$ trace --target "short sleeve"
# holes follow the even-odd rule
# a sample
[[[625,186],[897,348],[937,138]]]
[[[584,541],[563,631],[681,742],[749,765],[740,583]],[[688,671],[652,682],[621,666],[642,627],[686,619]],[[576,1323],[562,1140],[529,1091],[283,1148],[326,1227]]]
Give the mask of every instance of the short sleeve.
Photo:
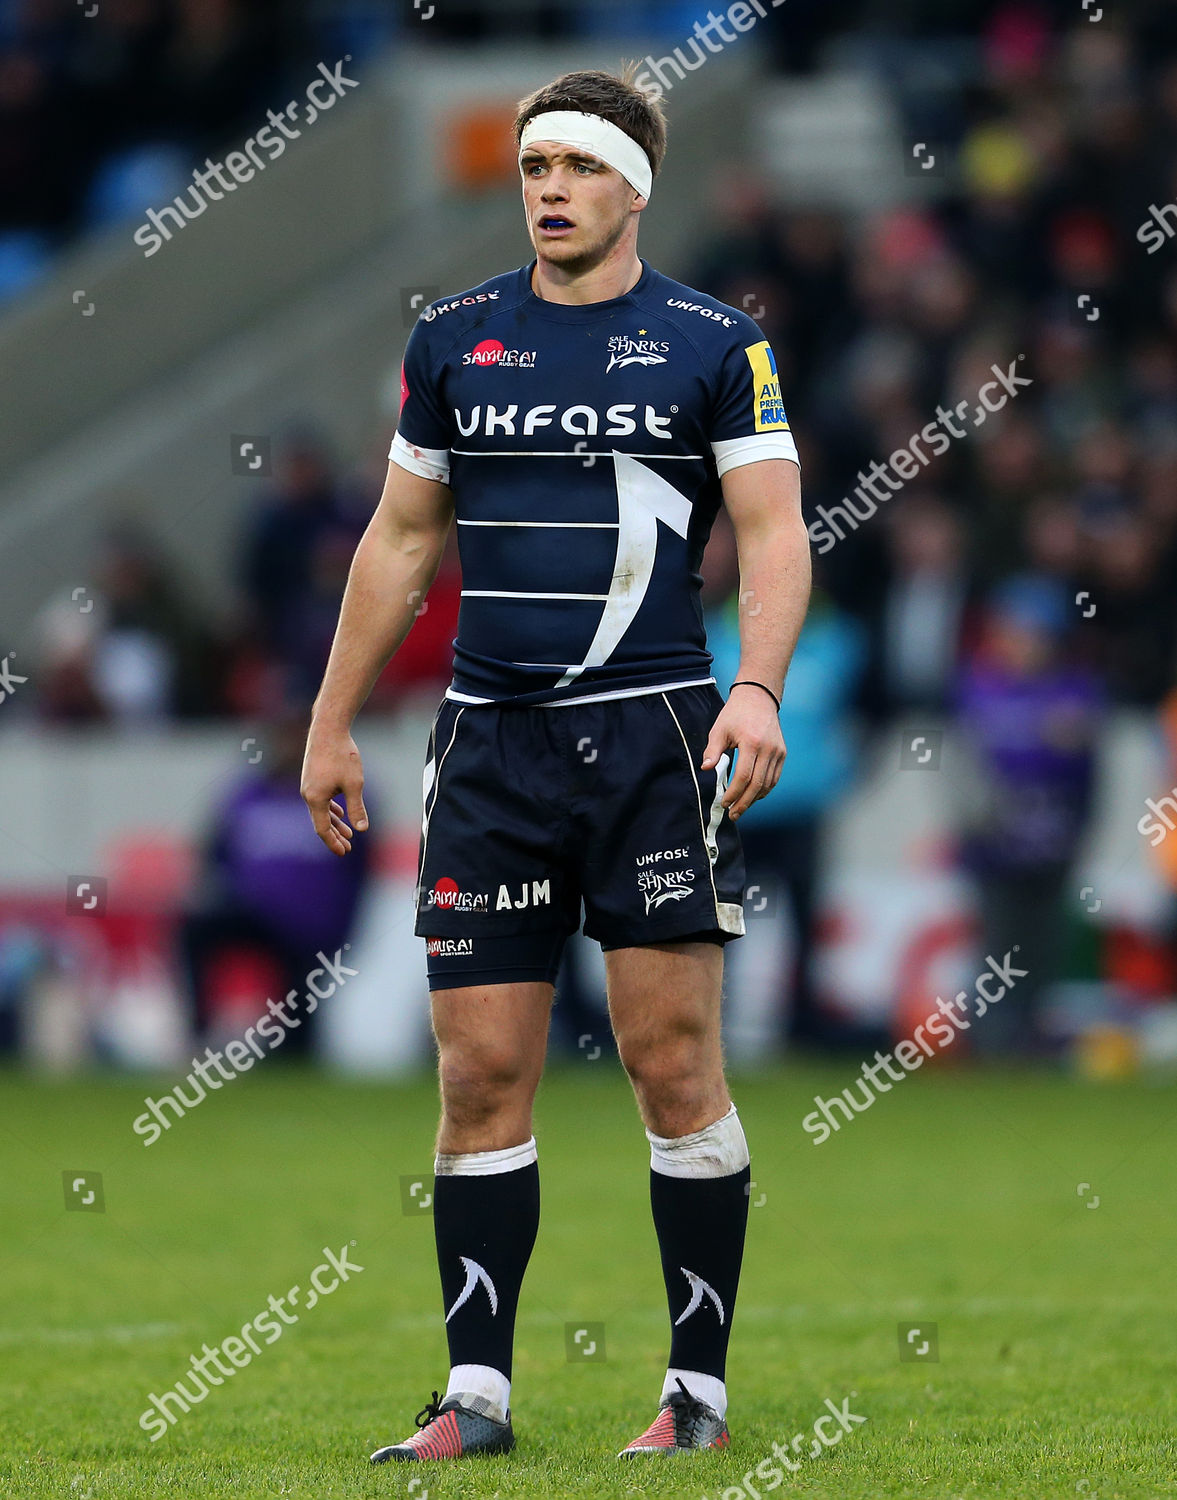
[[[389,458],[410,472],[448,484],[450,471],[451,424],[442,408],[435,374],[432,369],[431,346],[427,325],[419,321],[410,335],[401,372],[401,411]]]
[[[745,334],[730,348],[721,365],[717,384],[710,437],[720,477],[734,468],[766,459],[786,459],[800,466],[800,460],[783,405],[778,370],[770,342],[763,340],[747,343]]]

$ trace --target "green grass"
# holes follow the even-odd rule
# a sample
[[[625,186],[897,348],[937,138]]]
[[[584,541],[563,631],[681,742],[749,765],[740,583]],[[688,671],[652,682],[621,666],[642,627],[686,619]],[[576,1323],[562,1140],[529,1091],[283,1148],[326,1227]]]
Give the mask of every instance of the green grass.
[[[647,1146],[621,1073],[605,1060],[550,1074],[537,1108],[544,1219],[521,1305],[513,1395],[518,1447],[506,1460],[369,1469],[369,1450],[403,1435],[447,1368],[429,1218],[402,1215],[398,1177],[429,1170],[435,1107],[432,1080],[401,1087],[340,1084],[269,1064],[213,1095],[149,1149],[130,1130],[146,1089],[159,1094],[174,1080],[47,1083],[8,1074],[0,1084],[0,1495],[72,1500],[176,1496],[407,1497],[676,1495],[717,1498],[843,1396],[868,1420],[771,1492],[753,1475],[758,1493],[840,1496],[1150,1497],[1177,1494],[1174,1089],[1145,1083],[1090,1086],[1056,1075],[940,1069],[913,1076],[819,1148],[800,1127],[816,1089],[828,1095],[850,1082],[856,1064],[796,1067],[733,1080],[752,1148],[755,1182],[747,1257],[729,1364],[731,1451],[620,1466],[612,1455],[653,1417],[665,1357],[667,1316],[647,1204]],[[349,1241],[363,1272],[313,1309],[154,1444],[137,1424],[149,1394],[171,1386],[203,1343],[218,1342]],[[65,1212],[60,1174],[70,1168],[104,1173],[105,1213]],[[606,1324],[606,1362],[567,1362],[564,1324],[585,1319]],[[898,1323],[937,1323],[939,1363],[899,1361]]]

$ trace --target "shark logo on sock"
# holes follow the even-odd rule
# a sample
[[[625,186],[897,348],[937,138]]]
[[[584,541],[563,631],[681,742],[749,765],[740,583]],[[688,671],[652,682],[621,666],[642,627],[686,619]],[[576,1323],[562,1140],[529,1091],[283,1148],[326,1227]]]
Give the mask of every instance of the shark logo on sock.
[[[679,1268],[687,1278],[691,1289],[691,1296],[685,1309],[675,1321],[674,1327],[680,1325],[701,1306],[705,1295],[710,1298],[717,1312],[720,1324],[724,1325],[724,1309],[720,1298],[713,1288],[701,1277],[684,1267]]]
[[[498,1298],[494,1283],[485,1269],[471,1258],[460,1255],[459,1259],[466,1273],[466,1280],[461,1292],[446,1315],[446,1324],[453,1316],[470,1298],[479,1282],[483,1284],[486,1290],[490,1304],[492,1317],[497,1314]]]

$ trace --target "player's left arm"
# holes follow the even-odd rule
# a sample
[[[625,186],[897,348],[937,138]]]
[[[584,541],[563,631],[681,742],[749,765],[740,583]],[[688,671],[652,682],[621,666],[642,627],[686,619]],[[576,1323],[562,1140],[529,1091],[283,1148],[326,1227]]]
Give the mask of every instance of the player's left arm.
[[[740,576],[739,622],[741,653],[736,681],[760,682],[779,698],[808,606],[812,575],[809,539],[801,512],[800,468],[788,459],[772,458],[730,469],[721,479],[723,496],[737,539]],[[738,750],[736,767],[722,802],[734,820],[777,785],[787,753],[773,699],[760,686],[740,686],[732,691],[711,732],[701,767],[711,770],[725,751]]]

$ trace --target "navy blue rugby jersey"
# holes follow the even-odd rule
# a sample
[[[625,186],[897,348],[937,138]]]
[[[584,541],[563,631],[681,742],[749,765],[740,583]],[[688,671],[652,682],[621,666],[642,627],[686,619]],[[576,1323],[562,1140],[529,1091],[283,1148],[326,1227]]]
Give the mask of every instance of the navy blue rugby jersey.
[[[700,562],[722,498],[720,477],[734,467],[773,457],[799,462],[784,410],[774,354],[754,320],[663,275],[644,261],[641,279],[626,296],[574,306],[542,300],[530,290],[535,262],[427,307],[414,327],[405,352],[400,421],[389,458],[410,471],[449,484],[453,489],[463,585],[450,698],[469,705],[496,702],[542,705],[620,697],[713,681],[700,601]]]

